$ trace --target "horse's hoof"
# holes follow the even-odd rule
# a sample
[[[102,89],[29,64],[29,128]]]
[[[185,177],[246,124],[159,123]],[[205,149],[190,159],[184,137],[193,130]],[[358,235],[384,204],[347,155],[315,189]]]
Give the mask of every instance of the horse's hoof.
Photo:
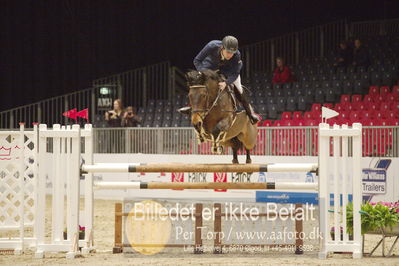
[[[224,152],[224,150],[223,146],[219,146],[218,149],[218,154],[223,154]]]
[[[250,159],[246,159],[246,163],[249,164],[253,163],[252,162],[252,160]]]
[[[238,159],[233,159],[232,162],[234,164],[239,164],[239,163]]]

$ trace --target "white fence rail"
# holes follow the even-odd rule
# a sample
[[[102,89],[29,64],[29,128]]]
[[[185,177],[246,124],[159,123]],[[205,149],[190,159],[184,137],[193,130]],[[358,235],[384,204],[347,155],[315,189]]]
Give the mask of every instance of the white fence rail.
[[[94,153],[135,153],[158,154],[211,154],[211,144],[207,142],[199,144],[194,129],[190,127],[185,128],[101,128],[94,129]],[[281,156],[318,156],[319,148],[317,143],[318,135],[318,127],[263,127],[259,129],[256,147],[252,150],[252,154],[256,155]],[[399,127],[394,127],[363,127],[363,144],[362,151],[364,156],[389,157],[399,157]]]

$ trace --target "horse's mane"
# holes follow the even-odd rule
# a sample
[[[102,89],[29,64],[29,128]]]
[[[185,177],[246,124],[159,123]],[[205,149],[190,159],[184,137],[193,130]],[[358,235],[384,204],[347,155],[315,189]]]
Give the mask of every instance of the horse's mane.
[[[211,79],[212,80],[218,81],[220,78],[219,74],[216,71],[210,70],[207,69],[200,72],[195,70],[192,70],[186,73],[186,76],[187,82],[189,86],[198,85],[205,85],[205,83],[206,81]]]

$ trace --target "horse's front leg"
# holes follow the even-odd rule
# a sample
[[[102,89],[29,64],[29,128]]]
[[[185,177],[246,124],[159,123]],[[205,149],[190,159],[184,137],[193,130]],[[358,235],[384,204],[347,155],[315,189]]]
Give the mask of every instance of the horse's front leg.
[[[202,143],[204,142],[203,129],[202,127],[194,126],[195,131],[198,138],[201,144]]]
[[[227,132],[229,125],[227,119],[224,119],[218,123],[212,132],[213,144],[213,151],[219,153],[223,152],[223,147],[222,149],[221,143],[223,140]]]
[[[252,161],[250,155],[250,150],[248,149],[246,149],[246,163],[248,164],[252,163]]]

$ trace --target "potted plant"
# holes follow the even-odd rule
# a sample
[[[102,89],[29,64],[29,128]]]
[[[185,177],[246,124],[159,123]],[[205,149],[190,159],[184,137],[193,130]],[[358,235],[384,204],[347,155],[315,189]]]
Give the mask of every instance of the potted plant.
[[[361,232],[363,235],[368,232],[379,231],[384,234],[387,232],[394,230],[394,228],[398,227],[399,217],[399,203],[382,203],[384,202],[376,203],[370,203],[368,202],[361,205]],[[351,202],[347,207],[347,229],[348,233],[353,235],[353,206]]]

